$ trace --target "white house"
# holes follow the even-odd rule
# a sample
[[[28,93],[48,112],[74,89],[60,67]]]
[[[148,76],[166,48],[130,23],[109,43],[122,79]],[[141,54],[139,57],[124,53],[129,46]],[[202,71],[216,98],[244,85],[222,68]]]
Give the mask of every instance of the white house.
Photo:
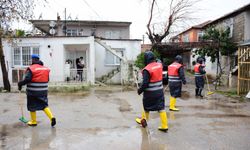
[[[74,29],[70,29],[70,23],[67,21],[67,29],[65,35],[56,35],[54,31],[52,32],[54,35],[49,34],[51,31],[48,24],[48,32],[44,29],[45,23],[42,21],[36,21],[40,22],[41,26],[36,24],[36,27],[42,31],[44,35],[18,38],[11,40],[3,39],[3,47],[7,69],[11,84],[16,82],[22,77],[23,71],[31,64],[31,54],[39,54],[41,59],[45,65],[51,69],[50,78],[50,82],[61,82],[70,81],[77,82],[78,78],[76,68],[76,58],[84,57],[85,67],[83,71],[84,82],[93,84],[97,80],[118,84],[124,82],[123,80],[127,78],[122,68],[121,70],[122,64],[127,64],[134,61],[140,52],[140,46],[141,40],[128,38],[129,34],[129,25],[132,23],[122,22],[82,21],[76,22],[72,22],[72,28],[75,28],[75,24],[80,25],[81,34],[76,30],[76,34],[69,34],[69,32],[75,31]],[[2,75],[0,72],[0,87],[2,83]],[[92,25],[96,33],[86,31],[88,30],[93,31]],[[64,32],[59,30],[55,32],[61,34]],[[85,28],[85,25],[91,27]],[[61,21],[60,25],[65,21]],[[33,20],[31,22],[35,24]]]

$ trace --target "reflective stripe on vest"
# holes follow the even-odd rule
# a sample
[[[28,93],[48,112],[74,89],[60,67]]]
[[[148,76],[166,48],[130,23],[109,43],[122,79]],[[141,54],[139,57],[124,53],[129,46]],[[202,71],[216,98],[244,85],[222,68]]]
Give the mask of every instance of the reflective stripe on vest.
[[[199,73],[195,73],[194,76],[197,77],[203,76],[203,75]]]
[[[149,87],[144,90],[146,91],[155,91],[163,89],[163,86],[162,81],[158,81],[160,82],[150,83],[149,82]]]
[[[167,81],[172,82],[180,82],[182,80],[178,77],[180,76],[168,76],[169,80]]]
[[[27,90],[32,91],[47,91],[48,89],[48,83],[39,83],[35,82],[37,83],[32,82],[30,83],[28,83],[27,86]]]

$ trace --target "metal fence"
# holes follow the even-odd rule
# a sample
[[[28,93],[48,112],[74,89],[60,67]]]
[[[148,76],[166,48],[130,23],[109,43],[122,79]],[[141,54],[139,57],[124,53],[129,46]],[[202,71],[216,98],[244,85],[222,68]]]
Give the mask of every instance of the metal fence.
[[[87,82],[87,69],[83,69],[82,71],[75,69],[70,69],[70,73],[68,74],[66,74],[66,81],[69,82]]]

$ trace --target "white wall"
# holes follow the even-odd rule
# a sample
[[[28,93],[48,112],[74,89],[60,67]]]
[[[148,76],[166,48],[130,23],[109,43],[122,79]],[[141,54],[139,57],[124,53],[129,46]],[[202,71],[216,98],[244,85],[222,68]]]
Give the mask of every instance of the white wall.
[[[214,63],[212,62],[210,57],[205,57],[206,61],[206,62],[205,66],[206,65],[205,69],[207,73],[208,74],[214,76],[216,76],[216,69],[217,71],[216,63],[216,59]],[[192,64],[193,61],[195,61],[195,63],[198,56],[197,54],[193,59],[192,55],[194,55],[194,52],[191,56],[190,54],[190,60],[191,68],[193,71],[194,67]]]
[[[43,37],[36,37],[38,38],[32,37],[34,38],[22,38],[14,39],[13,42],[18,46],[39,46],[40,54],[40,59],[45,63],[43,64],[51,69],[50,78],[50,82],[60,82],[65,80],[64,72],[64,68],[66,56],[65,45],[83,44],[89,46],[88,50],[85,54],[88,55],[88,61],[87,65],[88,71],[88,82],[94,83],[96,77],[100,77],[106,74],[118,66],[111,66],[105,65],[106,51],[104,48],[97,43],[94,42],[94,37],[51,37],[47,38]],[[140,45],[140,41],[136,40],[104,40],[105,43],[113,48],[125,48],[124,55],[127,60],[135,60],[138,54],[140,53],[141,49]],[[5,40],[3,40],[4,52],[6,60],[6,64],[8,61],[9,79],[12,84],[12,47],[13,45]],[[121,81],[120,72],[114,77],[112,79],[111,83],[120,83]],[[0,73],[0,87],[2,84],[2,73]],[[50,48],[47,46],[50,45]]]
[[[140,44],[141,46],[140,41],[130,40],[102,40],[108,45],[112,47],[110,48],[125,48],[124,55],[127,60],[135,60],[138,54],[140,53],[141,49]],[[95,57],[96,57],[96,66],[95,71],[97,79],[98,78],[106,74],[118,66],[117,66],[111,65],[113,66],[107,65],[105,64],[106,52],[105,48],[104,48],[100,45],[97,43],[95,43],[96,53]],[[112,78],[112,83],[120,83],[121,81],[121,76],[119,72],[115,77]]]
[[[30,46],[32,45],[39,46],[40,54],[40,59],[45,63],[43,64],[51,69],[50,77],[50,81],[55,82],[65,81],[64,80],[64,72],[65,58],[65,54],[64,45],[69,44],[89,44],[89,62],[87,67],[89,68],[88,73],[88,82],[94,83],[95,79],[94,77],[95,75],[94,69],[95,61],[94,37],[55,37],[47,38],[39,37],[41,38],[36,38],[32,37],[34,38],[24,38],[14,39],[13,42],[16,42],[17,46]],[[6,56],[6,61],[10,62],[10,64],[12,64],[11,53],[11,44],[8,44],[6,40],[3,41],[4,49],[4,53]],[[9,77],[10,81],[12,79],[11,66],[9,68]],[[0,86],[2,83],[2,75],[0,74],[1,79],[0,82],[1,80]],[[48,48],[48,45],[50,45],[50,48]],[[51,56],[49,55],[52,54]]]

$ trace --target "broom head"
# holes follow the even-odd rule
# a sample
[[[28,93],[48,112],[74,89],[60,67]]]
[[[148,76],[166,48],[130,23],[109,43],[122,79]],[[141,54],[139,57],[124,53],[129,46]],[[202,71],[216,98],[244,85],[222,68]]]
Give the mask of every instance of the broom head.
[[[211,95],[215,93],[210,91],[206,94],[209,95]]]
[[[22,115],[19,119],[20,121],[26,124],[28,121],[29,120],[26,120]]]

